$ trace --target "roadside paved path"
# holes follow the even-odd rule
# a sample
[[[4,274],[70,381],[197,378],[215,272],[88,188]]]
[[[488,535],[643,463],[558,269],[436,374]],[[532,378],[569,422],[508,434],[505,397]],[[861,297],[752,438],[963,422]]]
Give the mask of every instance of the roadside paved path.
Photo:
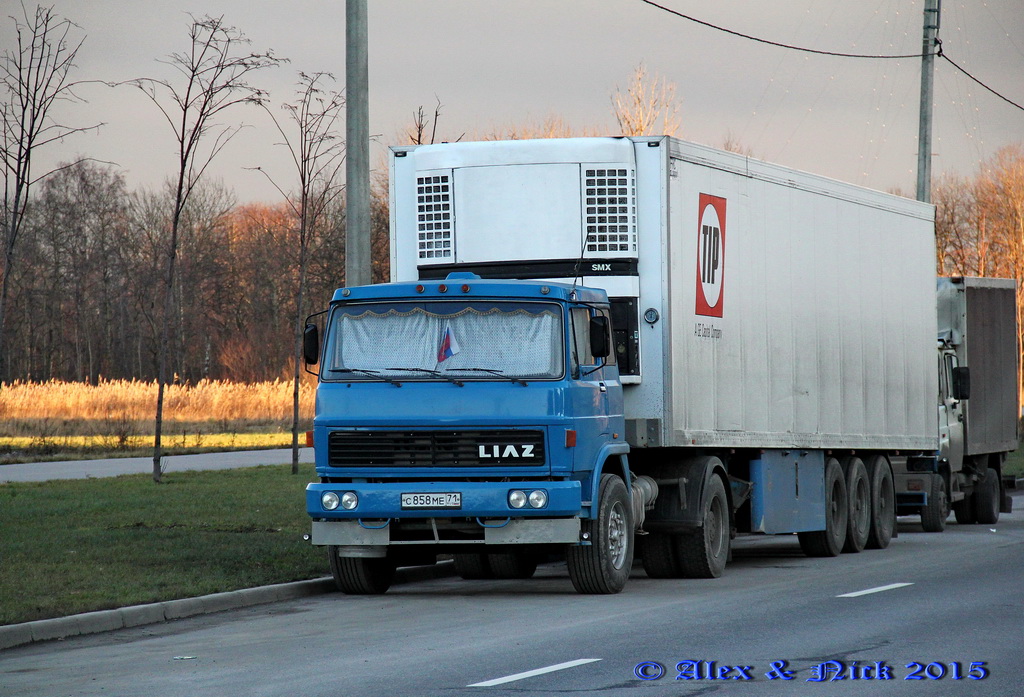
[[[124,458],[47,462],[0,465],[0,483],[58,480],[116,476],[124,474],[152,473],[152,457]],[[189,470],[211,470],[291,463],[291,448],[281,449],[242,451],[168,456],[164,456],[164,473]],[[313,463],[313,448],[304,447],[299,449],[300,463]]]

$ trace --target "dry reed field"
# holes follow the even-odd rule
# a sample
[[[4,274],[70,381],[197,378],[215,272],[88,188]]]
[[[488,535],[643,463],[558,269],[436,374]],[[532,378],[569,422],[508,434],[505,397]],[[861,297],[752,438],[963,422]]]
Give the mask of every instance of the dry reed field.
[[[104,380],[95,385],[73,382],[52,381],[44,383],[18,381],[0,386],[0,446],[22,449],[26,438],[30,448],[39,449],[97,447],[116,449],[140,447],[139,438],[153,434],[157,392],[157,383],[134,380]],[[192,384],[169,384],[165,390],[164,413],[164,432],[171,446],[197,446],[213,444],[212,434],[281,434],[291,429],[293,384],[285,380],[250,384],[208,380]],[[315,382],[303,381],[300,386],[300,427],[309,429],[312,418]]]

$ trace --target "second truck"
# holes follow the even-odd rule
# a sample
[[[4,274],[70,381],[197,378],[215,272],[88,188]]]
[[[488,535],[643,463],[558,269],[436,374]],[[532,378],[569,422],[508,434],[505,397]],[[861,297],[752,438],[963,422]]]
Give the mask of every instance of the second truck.
[[[954,430],[938,428],[933,208],[923,204],[662,136],[467,143],[391,149],[391,284],[338,289],[325,316],[322,343],[318,324],[307,325],[306,358],[320,368],[313,442],[319,480],[306,488],[313,544],[326,546],[337,585],[350,594],[387,591],[397,565],[433,563],[439,554],[453,554],[457,571],[466,578],[528,577],[545,554],[564,553],[572,585],[583,593],[618,593],[626,584],[636,551],[651,577],[714,577],[722,574],[736,533],[796,534],[805,553],[822,557],[888,546],[899,512],[941,516],[940,499],[986,517],[999,490],[988,473],[1015,444],[1016,430],[993,451],[955,467]],[[967,401],[967,355],[943,378],[956,405],[945,404],[952,424]],[[952,331],[943,352],[958,352],[972,333]],[[1016,387],[1015,363],[989,376]]]

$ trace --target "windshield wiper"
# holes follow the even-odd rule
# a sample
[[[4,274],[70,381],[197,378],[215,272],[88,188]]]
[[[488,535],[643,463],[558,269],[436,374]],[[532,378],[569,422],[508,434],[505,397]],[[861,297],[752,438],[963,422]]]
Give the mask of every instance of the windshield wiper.
[[[394,367],[396,368],[386,368],[390,371],[415,372],[419,372],[431,375],[432,376],[439,377],[445,380],[453,383],[460,387],[464,387],[464,382],[434,369],[422,368]]]
[[[456,369],[457,370],[472,372],[483,372],[504,378],[512,382],[527,386],[527,382],[521,378],[510,376],[506,376],[504,372],[496,369],[480,368],[476,367],[472,368],[461,367]]]
[[[402,387],[401,383],[387,376],[381,374],[380,371],[364,369],[345,368],[341,369],[328,369],[327,372],[332,373],[354,373],[364,375],[384,381],[397,387]]]

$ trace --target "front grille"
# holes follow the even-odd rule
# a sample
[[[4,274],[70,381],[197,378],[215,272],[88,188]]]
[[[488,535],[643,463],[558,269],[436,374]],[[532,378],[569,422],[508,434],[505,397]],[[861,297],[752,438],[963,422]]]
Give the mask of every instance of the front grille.
[[[383,431],[335,431],[330,433],[328,441],[329,463],[331,467],[479,467],[516,465],[523,466],[537,466],[545,463],[543,430],[425,431]]]

